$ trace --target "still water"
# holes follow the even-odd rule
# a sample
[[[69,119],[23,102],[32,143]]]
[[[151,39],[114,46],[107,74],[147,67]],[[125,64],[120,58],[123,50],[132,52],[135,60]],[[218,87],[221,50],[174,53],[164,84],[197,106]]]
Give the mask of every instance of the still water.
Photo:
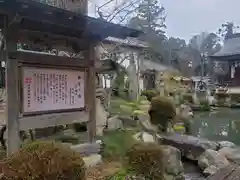
[[[235,144],[240,145],[240,109],[229,109],[226,108],[222,109],[218,109],[212,112],[196,113],[194,118],[192,122],[192,134],[197,136],[206,138],[210,140],[221,140],[234,142]]]

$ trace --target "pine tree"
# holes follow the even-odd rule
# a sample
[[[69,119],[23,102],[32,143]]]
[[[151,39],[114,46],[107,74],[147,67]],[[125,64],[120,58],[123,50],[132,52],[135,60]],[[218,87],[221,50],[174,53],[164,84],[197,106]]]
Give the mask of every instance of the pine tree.
[[[141,4],[140,4],[138,8],[137,15],[130,20],[129,23],[129,27],[137,29],[142,31],[146,34],[140,39],[145,41],[149,43],[149,48],[145,53],[145,57],[152,60],[157,61],[163,61],[162,55],[161,54],[163,42],[166,38],[164,30],[166,28],[165,21],[166,16],[165,15],[165,10],[163,6],[159,5],[159,2],[156,0],[143,0]]]

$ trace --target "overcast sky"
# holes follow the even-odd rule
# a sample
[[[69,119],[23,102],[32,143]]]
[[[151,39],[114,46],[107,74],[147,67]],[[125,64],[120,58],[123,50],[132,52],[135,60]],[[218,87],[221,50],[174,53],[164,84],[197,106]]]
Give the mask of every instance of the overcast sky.
[[[167,15],[166,21],[167,29],[166,31],[168,36],[179,37],[188,40],[194,35],[198,34],[204,31],[212,32],[216,32],[223,22],[224,23],[228,21],[233,21],[235,24],[240,25],[240,10],[239,12],[240,4],[240,0],[162,0],[161,4],[165,7]],[[90,13],[92,14],[91,9],[90,7]]]

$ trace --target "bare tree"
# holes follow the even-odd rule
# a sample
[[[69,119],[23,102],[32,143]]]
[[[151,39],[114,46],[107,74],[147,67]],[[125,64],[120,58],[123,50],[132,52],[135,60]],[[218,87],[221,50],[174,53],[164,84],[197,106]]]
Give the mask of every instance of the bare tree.
[[[113,22],[119,24],[126,24],[128,21],[133,15],[136,12],[141,1],[137,0],[119,0],[121,1],[115,0],[108,0],[108,1],[100,5],[96,5],[95,8],[95,15],[100,18],[104,20],[109,22]]]

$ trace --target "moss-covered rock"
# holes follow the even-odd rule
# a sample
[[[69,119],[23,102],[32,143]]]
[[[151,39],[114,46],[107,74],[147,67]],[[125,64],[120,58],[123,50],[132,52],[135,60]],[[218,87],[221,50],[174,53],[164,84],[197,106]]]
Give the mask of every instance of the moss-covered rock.
[[[85,164],[81,156],[77,153],[73,151],[68,147],[63,145],[52,142],[35,142],[26,145],[17,152],[13,154],[2,162],[2,171],[4,175],[3,179],[6,180],[44,180],[42,179],[49,180],[63,180],[67,179],[76,180],[85,180]]]

